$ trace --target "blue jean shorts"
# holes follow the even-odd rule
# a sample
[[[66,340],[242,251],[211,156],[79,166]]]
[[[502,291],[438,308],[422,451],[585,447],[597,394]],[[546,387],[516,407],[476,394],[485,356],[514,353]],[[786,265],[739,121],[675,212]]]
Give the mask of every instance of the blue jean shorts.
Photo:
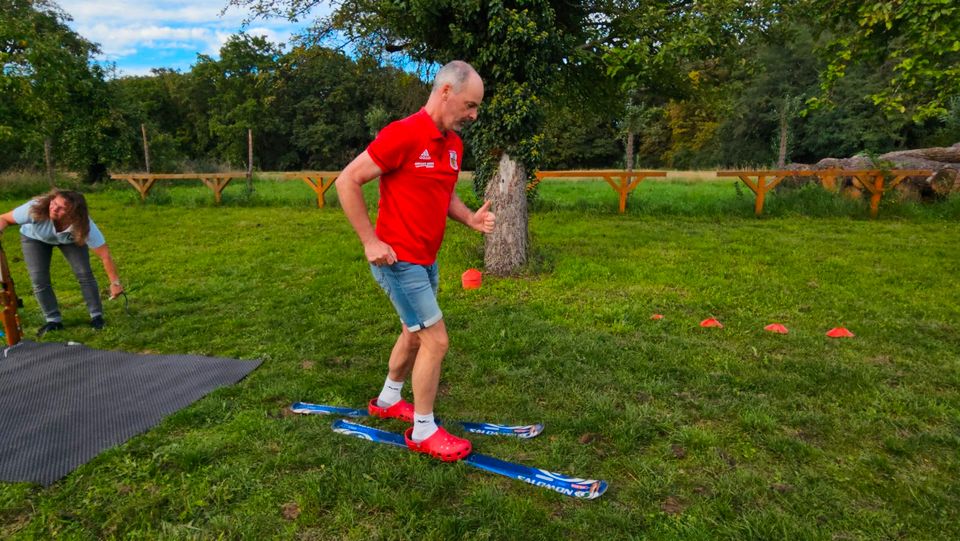
[[[423,265],[399,261],[392,265],[386,266],[370,265],[372,275],[389,297],[402,321],[409,331],[415,332],[435,324],[443,318],[437,301],[438,281],[438,266],[436,262],[430,265]]]

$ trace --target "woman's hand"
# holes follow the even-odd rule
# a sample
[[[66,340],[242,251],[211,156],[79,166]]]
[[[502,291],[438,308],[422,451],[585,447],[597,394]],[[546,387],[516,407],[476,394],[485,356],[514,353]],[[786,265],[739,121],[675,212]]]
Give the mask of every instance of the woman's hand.
[[[119,280],[116,280],[110,283],[110,295],[109,299],[112,300],[116,298],[125,291],[122,285]]]

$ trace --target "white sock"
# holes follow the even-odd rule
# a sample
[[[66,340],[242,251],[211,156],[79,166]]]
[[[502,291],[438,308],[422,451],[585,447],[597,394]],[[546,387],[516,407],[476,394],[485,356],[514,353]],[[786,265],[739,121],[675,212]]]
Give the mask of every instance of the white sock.
[[[413,433],[412,431],[411,439],[416,442],[420,442],[432,436],[438,429],[438,427],[435,422],[433,413],[423,415],[415,413],[414,418]]]
[[[402,399],[401,392],[404,382],[402,381],[394,381],[387,377],[381,392],[378,398],[377,405],[383,408],[392,406]]]

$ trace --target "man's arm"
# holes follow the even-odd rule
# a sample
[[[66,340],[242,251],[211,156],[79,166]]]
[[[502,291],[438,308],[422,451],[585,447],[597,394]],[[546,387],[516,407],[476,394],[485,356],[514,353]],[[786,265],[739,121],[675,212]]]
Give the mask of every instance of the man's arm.
[[[340,173],[335,183],[339,200],[344,213],[356,232],[362,243],[368,262],[375,265],[391,265],[397,261],[397,256],[393,249],[377,237],[363,197],[362,186],[371,180],[380,176],[383,173],[366,151],[359,155]]]
[[[475,212],[469,209],[460,199],[455,192],[452,192],[448,215],[450,218],[482,233],[492,233],[495,223],[495,214],[489,210],[491,202],[487,201]]]

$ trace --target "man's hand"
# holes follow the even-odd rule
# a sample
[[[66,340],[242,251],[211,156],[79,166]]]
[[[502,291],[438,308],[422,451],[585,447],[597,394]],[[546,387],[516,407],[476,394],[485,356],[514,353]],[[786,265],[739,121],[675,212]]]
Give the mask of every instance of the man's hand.
[[[492,201],[487,200],[476,212],[474,212],[469,221],[469,226],[474,229],[483,233],[491,233],[494,229],[496,218],[495,214],[489,210]]]
[[[391,246],[377,239],[364,243],[364,249],[368,262],[376,266],[391,265],[397,261],[397,256]]]

